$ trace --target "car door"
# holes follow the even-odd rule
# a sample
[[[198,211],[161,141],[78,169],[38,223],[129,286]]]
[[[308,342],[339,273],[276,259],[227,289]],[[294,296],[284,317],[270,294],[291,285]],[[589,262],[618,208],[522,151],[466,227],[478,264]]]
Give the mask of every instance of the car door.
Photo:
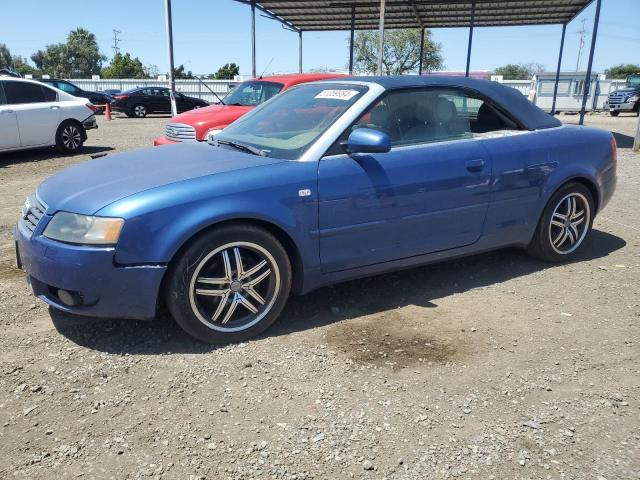
[[[153,88],[153,111],[158,112],[163,112],[163,113],[171,111],[171,105],[169,93],[169,90],[164,88]]]
[[[491,173],[491,161],[482,145],[473,138],[468,117],[465,113],[466,97],[463,92],[450,89],[424,88],[390,92],[374,105],[343,136],[343,141],[354,128],[367,127],[383,131],[391,137],[392,149],[386,153],[346,155],[335,145],[319,163],[319,221],[320,253],[323,271],[328,272],[354,268],[468,245],[477,241],[482,233],[489,202]]]
[[[21,142],[23,147],[53,144],[60,117],[60,106],[57,101],[57,92],[43,85],[33,82],[6,80],[3,85],[7,103],[11,104],[16,113]]]
[[[14,108],[6,102],[2,85],[4,82],[0,81],[0,150],[18,147],[21,145],[17,119],[17,115]]]

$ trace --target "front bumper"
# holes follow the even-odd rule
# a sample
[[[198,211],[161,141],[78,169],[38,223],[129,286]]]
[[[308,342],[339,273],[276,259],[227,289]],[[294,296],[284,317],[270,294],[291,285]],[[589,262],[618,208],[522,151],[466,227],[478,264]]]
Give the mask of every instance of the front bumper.
[[[111,247],[95,247],[71,245],[51,240],[41,235],[51,216],[44,215],[32,235],[20,222],[14,229],[18,264],[26,273],[34,295],[53,307],[70,313],[95,317],[149,319],[155,316],[160,285],[166,269],[165,265],[120,266],[114,263],[115,248]],[[71,292],[81,298],[81,304],[74,306],[64,304],[58,295],[59,288]]]
[[[610,104],[609,102],[605,102],[604,107],[606,110],[613,111],[630,112],[635,111],[635,102],[628,102],[624,103]]]
[[[154,141],[154,146],[171,145],[171,144],[180,143],[173,140],[171,140],[164,136],[163,136],[155,138]]]

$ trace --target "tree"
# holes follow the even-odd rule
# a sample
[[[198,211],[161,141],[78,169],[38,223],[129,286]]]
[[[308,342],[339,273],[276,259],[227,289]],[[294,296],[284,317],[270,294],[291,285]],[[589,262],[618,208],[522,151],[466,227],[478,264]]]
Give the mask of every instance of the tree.
[[[420,29],[403,29],[401,30],[386,30],[384,38],[383,59],[382,63],[383,73],[390,75],[398,75],[417,70],[420,62]],[[354,43],[354,65],[356,70],[369,73],[373,73],[377,71],[378,43],[379,36],[377,31],[365,31],[357,33]],[[423,57],[423,71],[431,71],[443,68],[443,59],[441,53],[441,45],[433,41],[429,30],[425,30]]]
[[[118,51],[113,58],[110,65],[102,70],[102,76],[105,78],[134,78],[138,79],[147,78],[144,66],[138,57],[132,58],[129,52],[123,55]]]
[[[622,64],[610,68],[605,71],[607,78],[616,79],[625,79],[629,75],[636,73],[640,73],[640,65],[630,64]]]
[[[214,76],[215,79],[232,79],[239,74],[239,66],[234,63],[228,63],[218,69]]]
[[[11,69],[13,66],[12,56],[9,50],[5,43],[0,43],[0,68],[4,68]]]
[[[173,70],[173,78],[176,79],[193,79],[194,77],[192,71],[185,71],[185,66],[182,64],[175,68]]]
[[[530,80],[534,75],[544,71],[544,65],[533,63],[529,63],[527,64],[509,64],[496,68],[493,73],[495,75],[502,75],[505,80]]]
[[[30,56],[37,68],[50,75],[58,77],[86,77],[100,73],[102,64],[106,57],[99,52],[95,35],[82,28],[79,28],[70,32],[65,43],[60,43],[47,45],[44,50],[39,50]]]

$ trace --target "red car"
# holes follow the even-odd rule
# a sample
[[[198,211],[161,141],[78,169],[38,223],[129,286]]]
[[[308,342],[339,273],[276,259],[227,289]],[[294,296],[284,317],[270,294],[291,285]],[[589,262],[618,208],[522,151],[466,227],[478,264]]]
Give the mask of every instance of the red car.
[[[237,86],[223,99],[223,103],[185,112],[172,118],[165,128],[165,135],[154,139],[154,146],[170,144],[187,140],[205,141],[210,132],[216,133],[254,108],[279,93],[297,84],[321,80],[338,78],[345,76],[338,74],[294,74],[263,77],[246,81]]]

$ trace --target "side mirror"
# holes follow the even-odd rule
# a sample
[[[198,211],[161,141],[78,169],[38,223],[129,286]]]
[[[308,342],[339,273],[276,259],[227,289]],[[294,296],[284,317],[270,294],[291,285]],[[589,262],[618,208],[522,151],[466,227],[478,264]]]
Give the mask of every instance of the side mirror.
[[[389,136],[385,133],[369,128],[360,128],[351,132],[346,142],[343,142],[342,146],[346,153],[350,154],[361,153],[385,153],[390,151],[391,147],[391,141]]]

